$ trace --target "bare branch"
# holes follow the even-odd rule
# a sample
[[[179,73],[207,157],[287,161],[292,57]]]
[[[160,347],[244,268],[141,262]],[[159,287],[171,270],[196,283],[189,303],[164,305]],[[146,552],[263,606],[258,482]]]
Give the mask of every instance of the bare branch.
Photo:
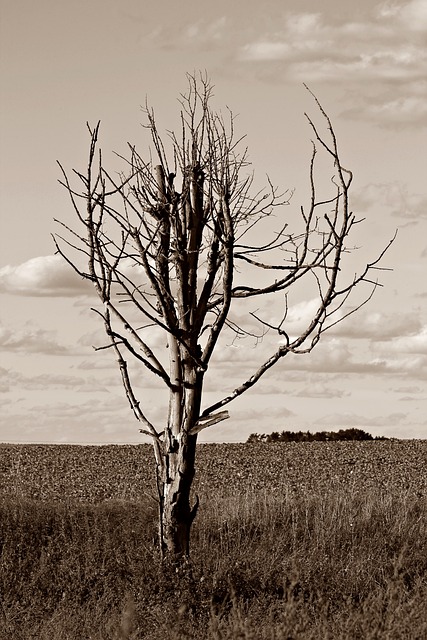
[[[190,435],[194,435],[198,433],[202,430],[213,425],[230,417],[228,411],[223,411],[217,414],[211,414],[201,417],[197,422],[194,427],[191,428],[189,432]]]
[[[182,513],[192,520],[197,507],[190,508],[190,491],[194,473],[195,447],[199,431],[229,417],[227,410],[214,413],[254,386],[267,371],[288,354],[309,354],[324,334],[368,303],[379,284],[375,272],[384,268],[379,264],[395,235],[374,260],[365,264],[354,274],[347,260],[355,250],[351,239],[354,226],[360,222],[350,208],[349,192],[353,174],[343,166],[331,120],[317,98],[308,88],[326,132],[306,113],[314,137],[308,172],[309,190],[307,201],[296,210],[296,216],[284,216],[284,210],[293,204],[293,191],[279,192],[267,175],[266,189],[257,189],[244,138],[236,132],[236,118],[229,109],[223,113],[212,110],[213,88],[206,74],[188,75],[188,91],[179,98],[180,130],[162,135],[153,109],[147,104],[144,111],[150,148],[143,155],[129,142],[126,155],[115,155],[122,167],[119,171],[106,168],[99,143],[100,125],[87,126],[90,138],[86,171],[73,170],[70,179],[61,164],[61,183],[68,193],[77,227],[58,221],[63,235],[54,235],[55,249],[81,278],[91,281],[102,304],[102,311],[95,311],[103,320],[107,344],[96,349],[111,349],[116,356],[126,397],[143,433],[151,437],[155,453],[161,540],[172,548],[183,543],[166,539],[180,529],[174,520],[177,500]],[[278,334],[273,350],[243,383],[202,411],[202,393],[212,356],[223,330],[232,332],[234,339],[252,336],[259,343],[270,330]],[[148,418],[132,381],[143,366],[164,382],[169,395],[166,423],[157,428]],[[302,281],[316,298],[315,311],[296,337],[292,331],[289,290]],[[242,301],[255,297],[268,303],[268,310],[249,311]],[[267,240],[258,225],[267,220],[277,220],[277,229]],[[354,290],[367,286],[362,302],[352,306]],[[250,324],[246,324],[242,313],[230,314],[235,305],[246,311]],[[329,180],[318,165],[327,161]],[[254,319],[260,326],[259,332],[252,327]],[[272,307],[278,320],[270,320]]]

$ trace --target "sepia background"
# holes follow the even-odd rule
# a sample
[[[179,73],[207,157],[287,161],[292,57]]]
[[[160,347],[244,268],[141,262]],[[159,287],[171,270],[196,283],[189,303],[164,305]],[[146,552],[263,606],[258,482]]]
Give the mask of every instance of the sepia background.
[[[250,391],[228,407],[232,418],[202,433],[203,441],[240,441],[253,432],[308,429],[312,431],[357,427],[376,435],[427,439],[427,46],[427,0],[399,2],[316,0],[215,1],[77,0],[0,0],[1,183],[0,286],[0,442],[125,443],[142,441],[123,392],[112,354],[92,350],[104,343],[100,325],[90,309],[96,302],[93,294],[55,254],[50,234],[55,231],[54,217],[73,223],[73,214],[65,190],[56,182],[60,176],[57,159],[68,169],[85,170],[89,140],[85,122],[101,122],[101,141],[105,158],[112,171],[124,168],[112,151],[124,154],[128,140],[136,145],[142,155],[148,147],[143,110],[146,100],[154,107],[160,130],[176,126],[179,94],[186,89],[186,73],[205,69],[215,86],[215,107],[230,107],[237,116],[236,128],[246,139],[257,182],[265,183],[267,174],[282,190],[295,189],[290,206],[283,209],[283,220],[309,201],[308,178],[312,133],[303,112],[318,120],[316,107],[303,82],[316,94],[335,125],[343,165],[354,172],[351,206],[359,218],[366,218],[356,238],[362,260],[374,259],[398,229],[397,239],[381,263],[394,271],[377,272],[382,283],[370,304],[326,336],[310,356],[286,357]],[[207,386],[206,404],[215,401],[248,377],[269,353],[277,337],[268,336],[260,342],[222,340]],[[147,376],[139,381],[140,398],[153,422],[162,420],[165,399]],[[301,290],[288,316],[296,330],[312,310],[313,303]]]

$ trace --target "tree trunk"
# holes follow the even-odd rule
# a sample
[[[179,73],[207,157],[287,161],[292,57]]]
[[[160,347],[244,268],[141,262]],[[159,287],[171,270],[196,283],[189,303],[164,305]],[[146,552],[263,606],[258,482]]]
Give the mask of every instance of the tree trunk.
[[[178,561],[185,557],[189,556],[190,548],[190,530],[198,508],[198,499],[192,508],[190,502],[191,488],[195,472],[195,456],[197,435],[191,436],[183,433],[179,441],[175,441],[176,451],[165,452],[164,465],[164,478],[161,484],[162,494],[160,498],[160,540],[163,557],[167,556],[172,561]]]
[[[179,562],[182,558],[190,556],[190,533],[192,524],[198,510],[198,497],[192,507],[190,500],[192,485],[195,473],[195,462],[197,433],[189,435],[199,419],[203,379],[203,372],[197,371],[195,364],[189,359],[187,353],[181,354],[171,343],[171,360],[174,364],[178,362],[180,366],[175,368],[176,374],[174,380],[176,386],[171,390],[168,425],[165,430],[163,442],[163,454],[161,464],[157,471],[159,502],[159,533],[162,557],[167,557],[173,562]]]

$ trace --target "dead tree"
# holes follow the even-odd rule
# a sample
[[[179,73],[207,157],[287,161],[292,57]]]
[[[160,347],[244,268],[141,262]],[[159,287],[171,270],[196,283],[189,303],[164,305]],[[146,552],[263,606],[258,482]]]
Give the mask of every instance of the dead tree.
[[[147,160],[130,144],[127,157],[119,156],[126,166],[123,173],[113,174],[106,169],[98,143],[99,123],[91,129],[88,166],[85,173],[74,172],[84,189],[73,186],[63,166],[61,182],[68,191],[79,228],[60,222],[66,234],[53,236],[57,251],[81,277],[92,282],[103,306],[94,310],[102,319],[109,342],[101,348],[115,352],[126,396],[143,433],[151,436],[155,457],[159,507],[159,532],[162,555],[178,559],[189,554],[190,529],[199,505],[191,506],[191,489],[195,471],[196,444],[199,431],[229,417],[225,406],[252,387],[264,373],[289,353],[310,353],[324,332],[368,301],[378,284],[373,274],[385,250],[356,274],[344,272],[344,262],[352,250],[347,241],[357,221],[348,204],[352,173],[342,165],[332,124],[319,102],[313,97],[326,128],[325,136],[307,115],[314,139],[309,174],[311,189],[309,205],[298,210],[298,230],[291,230],[284,220],[269,241],[255,243],[259,225],[289,204],[291,193],[279,194],[268,179],[267,189],[256,191],[243,140],[236,137],[232,112],[225,116],[211,109],[212,86],[206,77],[188,76],[188,90],[180,99],[180,132],[160,136],[153,110],[146,107],[147,125],[152,145]],[[245,330],[230,319],[230,308],[243,299],[269,299],[279,293],[283,311],[279,322],[267,321],[259,310],[252,314],[264,331],[275,331],[278,337],[270,356],[238,386],[211,406],[202,407],[202,392],[214,349],[225,326],[241,335]],[[288,298],[287,290],[303,278],[315,283],[319,306],[298,337],[287,333]],[[161,380],[169,400],[166,424],[156,425],[148,418],[149,408],[138,396],[135,387],[135,371],[139,365]],[[331,180],[328,194],[318,197],[315,172],[318,150],[331,162]],[[154,325],[164,332],[166,348],[162,354],[150,344],[146,328]],[[349,308],[349,295],[360,285],[369,285],[361,302]],[[251,270],[272,276],[257,286]],[[236,272],[241,280],[247,275],[246,283],[236,283]]]

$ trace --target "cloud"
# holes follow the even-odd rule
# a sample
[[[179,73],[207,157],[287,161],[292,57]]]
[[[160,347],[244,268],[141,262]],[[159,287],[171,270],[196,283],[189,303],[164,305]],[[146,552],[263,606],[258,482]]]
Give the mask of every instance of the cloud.
[[[312,59],[311,54],[308,60],[296,60],[292,69],[292,75],[298,80],[304,80],[309,83],[316,82],[339,82],[346,78],[349,81],[377,82],[381,81],[394,82],[403,81],[406,85],[409,80],[422,80],[427,62],[427,54],[421,48],[415,47],[403,46],[399,48],[385,49],[381,51],[345,53],[339,59],[335,59],[335,52],[322,59]]]
[[[305,300],[294,304],[290,307],[286,318],[285,327],[290,336],[298,335],[305,330],[310,323],[317,312],[321,301],[317,297],[309,300]]]
[[[411,354],[422,355],[427,356],[427,326],[424,326],[419,332],[413,335],[402,336],[389,343],[376,342],[376,347],[378,350],[382,350],[388,353]]]
[[[89,294],[92,290],[88,282],[82,280],[59,255],[50,255],[33,258],[19,265],[6,265],[0,269],[0,292],[21,296],[50,297],[71,297]]]
[[[344,316],[353,311],[355,307],[345,307],[332,317],[331,321],[336,322],[340,317],[344,319],[332,328],[328,334],[328,338],[344,337],[363,340],[390,340],[404,336],[411,336],[422,330],[423,326],[419,314],[412,312],[404,312],[362,311],[354,313],[345,319]],[[290,333],[297,335],[303,328],[307,326],[317,310],[320,301],[315,299],[297,304],[291,308],[288,315],[290,323],[287,328]]]
[[[414,0],[408,3],[392,5],[388,4],[377,5],[376,9],[359,22],[325,22],[324,14],[314,13],[288,13],[281,25],[279,18],[267,30],[240,46],[236,57],[242,64],[257,63],[263,70],[264,78],[271,70],[271,80],[277,82],[277,75],[283,75],[289,80],[311,84],[319,82],[336,84],[345,82],[351,106],[343,110],[343,114],[354,119],[368,119],[384,127],[413,127],[427,124],[427,50],[425,46],[426,24],[426,0]]]
[[[309,355],[298,355],[290,354],[284,358],[282,371],[277,364],[276,373],[276,380],[281,379],[285,382],[287,373],[291,371],[302,371],[315,374],[356,374],[360,376],[389,376],[419,380],[427,379],[426,335],[423,330],[420,334],[384,341],[377,341],[361,342],[356,349],[351,341],[342,339],[337,337],[325,336],[323,340]]]
[[[63,355],[68,353],[68,349],[57,342],[55,332],[36,328],[29,327],[19,330],[13,330],[0,324],[0,350],[12,352],[25,353],[36,353],[50,355]]]
[[[407,354],[403,353],[399,353],[394,349],[389,350],[384,349],[383,353],[376,358],[372,359],[369,365],[374,370],[372,371],[383,375],[387,374],[402,379],[427,380],[427,356],[414,353]],[[378,344],[375,344],[375,351],[380,351]],[[369,373],[369,368],[366,369]]]
[[[398,25],[402,24],[406,25],[408,29],[416,32],[419,31],[427,31],[427,4],[425,0],[411,0],[408,2],[402,3],[384,2],[378,9],[378,17],[393,21]]]
[[[268,378],[268,373],[263,383],[267,385],[263,392],[265,394],[280,392],[286,386],[290,373],[299,371],[334,374],[339,372],[344,373],[366,373],[370,371],[383,372],[384,365],[372,361],[372,357],[367,355],[365,360],[355,361],[347,341],[325,336],[323,340],[311,353],[298,355],[290,353],[284,357],[274,366],[273,381]],[[207,378],[209,390],[230,389],[232,385],[239,384],[250,377],[257,369],[277,348],[277,342],[274,349],[266,350],[263,344],[253,350],[242,347],[231,347],[227,350],[221,351],[212,362],[212,368]]]
[[[333,398],[341,398],[350,396],[352,392],[341,389],[335,387],[335,388],[322,383],[314,382],[314,383],[300,389],[291,394],[295,397],[308,398],[330,399]]]
[[[282,406],[274,406],[268,405],[263,407],[246,409],[242,408],[234,408],[232,411],[233,415],[232,417],[243,422],[250,422],[248,423],[258,422],[267,415],[270,418],[282,418],[295,416],[294,412]]]
[[[390,428],[400,426],[404,426],[408,418],[408,414],[400,412],[396,412],[386,415],[366,417],[368,416],[352,413],[332,413],[318,418],[315,422],[316,425],[321,425],[327,427],[333,426],[338,427],[356,427],[364,429],[365,428]]]
[[[223,15],[218,18],[205,18],[195,21],[189,21],[181,26],[165,27],[161,26],[154,29],[151,34],[150,38],[155,41],[164,49],[180,49],[187,48],[200,51],[209,51],[217,48],[223,45],[224,39],[230,36],[229,24],[226,16]]]
[[[80,362],[74,367],[76,371],[83,372],[90,372],[90,386],[86,385],[88,390],[94,379],[98,380],[97,385],[100,389],[104,389],[108,387],[118,389],[120,394],[122,391],[122,382],[119,368],[114,352],[96,352],[90,360],[86,359]],[[128,371],[135,393],[140,396],[148,389],[161,391],[167,393],[167,389],[164,382],[161,378],[150,371],[141,363],[130,356],[125,356],[128,363]]]
[[[74,391],[81,393],[90,392],[107,392],[106,384],[109,384],[104,378],[101,383],[93,380],[92,375],[86,379],[85,377],[58,373],[53,374],[45,373],[34,376],[28,376],[13,370],[9,370],[0,368],[0,393],[12,392],[16,389],[31,391],[42,391],[63,389]]]
[[[107,359],[94,356],[92,360],[84,360],[77,365],[76,369],[85,371],[104,370],[111,370],[114,365],[114,359],[112,358]]]
[[[418,38],[417,32],[408,39],[408,31],[413,31],[409,21],[379,13],[373,16],[367,16],[364,22],[343,22],[339,24],[326,24],[319,13],[288,13],[283,24],[277,23],[264,36],[244,45],[240,51],[240,59],[244,61],[286,60],[297,65],[290,72],[298,76],[301,70],[300,64],[312,63],[309,69],[304,68],[304,72],[310,71],[310,79],[315,80],[341,79],[344,74],[364,74],[364,79],[368,78],[372,79],[402,77],[408,74],[422,78],[421,70],[426,60],[427,55],[423,47],[423,34]],[[424,27],[415,31],[423,31]]]
[[[281,59],[291,54],[291,47],[285,42],[276,42],[260,41],[243,47],[239,58],[244,61],[269,61]]]
[[[229,407],[230,415],[230,419],[201,432],[201,441],[207,442],[211,441],[215,442],[240,441],[246,440],[250,433],[261,432],[269,432],[276,429],[283,429],[288,419],[295,420],[296,414],[281,404],[272,406],[271,403],[257,404],[248,409],[248,401],[241,399]]]
[[[227,20],[225,16],[220,16],[219,18],[209,22],[200,21],[199,23],[189,25],[185,33],[186,36],[204,42],[208,41],[220,42],[223,38],[225,29],[227,24]]]
[[[365,373],[368,368],[367,362],[358,362],[354,361],[349,345],[345,341],[335,338],[325,338],[322,343],[317,346],[311,353],[299,355],[290,354],[286,356],[284,365],[287,370],[300,370],[321,373],[355,373]]]
[[[356,313],[332,329],[333,336],[347,337],[355,339],[363,339],[387,341],[415,334],[422,329],[422,324],[418,315],[413,312],[388,313],[379,311],[374,312]]]
[[[370,183],[363,187],[364,188],[353,194],[353,205],[357,211],[362,212],[371,209],[377,209],[379,204],[388,209],[390,215],[416,221],[427,218],[427,194],[423,193],[409,192],[407,185],[401,182],[396,181],[387,183]]]
[[[137,423],[133,424],[131,418],[126,420],[128,413],[126,405],[122,405],[114,398],[102,400],[92,399],[81,402],[71,403],[61,401],[28,406],[18,409],[15,404],[8,413],[4,412],[1,418],[1,430],[5,441],[30,442],[51,442],[97,443],[116,442],[137,441],[139,435]],[[18,430],[15,425],[20,425]],[[33,416],[37,416],[36,422]]]
[[[406,385],[402,386],[399,386],[391,390],[395,393],[416,394],[419,394],[424,392],[425,390],[419,386],[417,385]]]
[[[355,98],[355,104],[350,108],[344,110],[342,115],[357,120],[368,120],[375,123],[384,128],[393,128],[397,129],[405,127],[418,129],[419,125],[427,122],[427,83],[416,82],[418,89],[412,89],[413,83],[406,83],[402,82],[402,87],[400,93],[404,94],[396,97],[397,90],[394,87],[378,95],[369,97],[361,94]],[[423,91],[419,90],[423,87]]]
[[[12,387],[16,388],[16,384],[19,380],[19,374],[13,371],[0,367],[0,393],[8,393]]]
[[[303,372],[318,374],[351,374],[380,376],[385,375],[424,379],[427,375],[427,333],[420,318],[420,314],[412,312],[389,313],[381,311],[372,311],[353,315],[332,329],[309,354],[288,354],[275,366],[273,376],[266,375],[259,387],[259,394],[266,395],[280,393],[288,382],[292,373]],[[212,366],[206,380],[208,390],[225,393],[250,377],[277,349],[277,336],[270,332],[256,348],[248,348],[246,344],[225,345],[221,343],[212,360]],[[304,322],[305,316],[311,312],[311,300],[295,306],[291,319],[296,324]],[[311,384],[309,393],[302,389],[301,394],[322,397],[330,393],[324,385],[318,384],[314,390]]]
[[[87,379],[80,377],[70,375],[58,374],[41,374],[41,375],[25,379],[23,383],[23,387],[28,389],[37,390],[56,389],[60,388],[69,389],[75,389],[77,392],[82,393],[107,392],[104,382],[104,380],[100,383],[92,379],[94,378]]]

